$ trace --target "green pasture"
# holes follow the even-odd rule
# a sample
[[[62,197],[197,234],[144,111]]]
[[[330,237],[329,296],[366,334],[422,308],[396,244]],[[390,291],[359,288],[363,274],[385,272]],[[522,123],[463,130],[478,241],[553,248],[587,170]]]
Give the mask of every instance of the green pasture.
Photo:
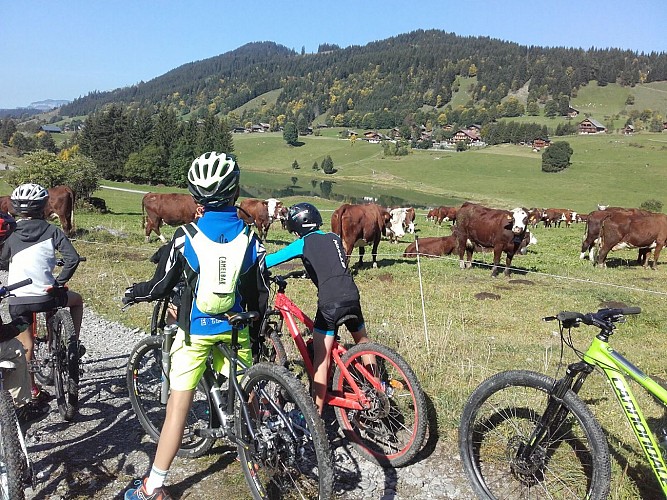
[[[499,207],[530,206],[569,208],[586,213],[596,208],[597,203],[625,206],[638,206],[649,198],[664,201],[664,181],[667,174],[667,134],[640,134],[629,136],[606,134],[591,136],[570,136],[563,138],[573,149],[572,164],[564,173],[548,174],[541,171],[541,154],[528,147],[515,145],[501,145],[459,153],[451,151],[414,150],[406,157],[384,157],[381,145],[358,140],[354,143],[336,138],[307,136],[300,139],[303,145],[296,147],[287,146],[279,133],[235,135],[235,148],[243,171],[242,180],[256,176],[265,192],[272,190],[288,195],[291,187],[298,187],[296,194],[318,195],[320,181],[333,181],[332,193],[343,196],[374,196],[378,193],[388,193],[410,204],[423,207],[459,203],[463,200],[472,200]],[[317,160],[318,166],[326,155],[331,155],[338,172],[333,175],[312,171],[312,163]],[[301,169],[291,169],[296,159]]]
[[[588,261],[578,259],[584,225],[576,224],[569,228],[534,228],[539,243],[513,262],[515,269],[511,277],[490,278],[491,254],[475,254],[475,267],[461,271],[456,256],[428,259],[402,258],[402,254],[413,236],[406,236],[399,245],[381,241],[377,270],[366,266],[353,270],[360,289],[369,333],[374,338],[397,349],[415,369],[431,401],[440,439],[449,450],[455,448],[459,414],[468,395],[483,379],[502,369],[525,368],[552,374],[562,373],[559,336],[555,325],[540,319],[563,310],[591,311],[608,304],[641,305],[643,313],[620,327],[612,342],[623,353],[649,373],[666,379],[667,369],[662,356],[653,355],[664,350],[664,327],[667,321],[665,304],[667,264],[659,265],[655,272],[634,266],[635,252],[625,251],[611,254],[608,269],[597,269]],[[121,314],[119,301],[126,286],[151,276],[155,267],[146,260],[160,245],[156,239],[144,244],[140,212],[141,194],[102,190],[95,194],[104,198],[112,213],[95,214],[78,211],[75,218],[78,229],[75,245],[86,258],[71,283],[73,289],[81,292],[87,305],[105,316],[134,327],[148,329],[150,304],[139,304]],[[628,427],[622,420],[613,395],[599,376],[592,376],[582,396],[588,401],[608,433],[614,454],[614,498],[655,497],[656,490]],[[288,293],[306,312],[315,313],[316,291],[310,282],[298,280],[290,285]],[[418,210],[417,229],[420,238],[450,234],[449,225],[438,226],[425,220],[425,210]],[[294,238],[274,224],[265,243],[268,251],[276,251]],[[317,204],[322,211],[326,226],[337,203],[316,198],[305,198]],[[576,346],[582,350],[595,331],[581,327],[573,332]],[[641,404],[647,406],[652,421],[663,422],[663,411],[646,398],[640,397]],[[575,355],[567,349],[562,362],[575,361]],[[287,197],[283,202],[290,204],[304,197]],[[170,237],[173,228],[163,231]]]

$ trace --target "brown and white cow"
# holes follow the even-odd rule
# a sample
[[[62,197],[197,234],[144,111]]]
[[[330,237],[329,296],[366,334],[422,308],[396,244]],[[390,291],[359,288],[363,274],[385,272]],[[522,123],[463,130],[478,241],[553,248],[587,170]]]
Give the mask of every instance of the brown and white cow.
[[[142,225],[145,229],[145,238],[148,243],[151,231],[155,232],[162,242],[167,241],[160,232],[160,228],[163,222],[171,226],[178,226],[192,222],[196,217],[198,209],[198,205],[190,194],[174,193],[146,193],[142,200],[142,215],[143,213]]]
[[[527,227],[528,215],[526,210],[522,208],[516,208],[511,211],[488,208],[474,203],[464,203],[457,213],[457,236],[458,252],[461,268],[470,268],[472,264],[472,254],[475,246],[486,248],[492,248],[494,255],[493,260],[492,277],[497,276],[499,263],[503,251],[506,255],[506,265],[504,274],[509,276],[511,263],[513,256],[520,251]],[[467,262],[462,259],[465,251]]]
[[[372,267],[377,268],[377,249],[382,236],[386,234],[387,229],[390,219],[390,214],[386,209],[374,204],[355,205],[351,204],[344,204],[334,211],[331,218],[331,230],[340,236],[349,262],[354,247],[359,247],[359,259],[358,264],[362,265],[366,245],[372,245]]]
[[[268,203],[266,200],[248,198],[240,201],[238,208],[238,216],[248,224],[255,227],[259,236],[263,241],[266,237],[272,220],[269,214]]]
[[[269,216],[270,223],[272,223],[276,220],[280,220],[282,225],[287,217],[287,207],[284,207],[282,201],[275,198],[266,199]]]
[[[597,261],[598,267],[605,267],[605,261],[609,251],[631,248],[640,248],[638,262],[647,267],[650,250],[654,250],[652,269],[656,269],[661,250],[667,243],[667,215],[660,213],[640,213],[630,214],[622,212],[614,212],[602,222],[600,233],[600,250]]]
[[[49,197],[47,204],[44,211],[44,219],[57,217],[64,231],[67,236],[72,236],[74,232],[74,208],[75,196],[73,190],[68,186],[64,185],[60,185],[48,189]],[[0,211],[16,215],[13,209],[10,196],[2,196],[0,199]]]
[[[400,207],[389,210],[390,218],[390,225],[387,229],[387,234],[391,242],[396,242],[407,233],[415,233],[415,227],[414,223],[415,213],[414,208],[410,207]]]
[[[570,227],[573,222],[577,222],[577,213],[569,209],[564,209],[548,208],[543,211],[542,219],[544,223],[544,227],[560,227],[562,222],[565,222],[566,227]]]
[[[457,239],[455,234],[443,237],[432,237],[420,238],[408,246],[403,253],[403,257],[413,257],[417,255],[417,245],[419,255],[435,257],[436,256],[450,255],[456,251],[457,247]]]
[[[595,248],[599,243],[600,231],[603,221],[616,212],[625,213],[629,215],[640,213],[649,214],[650,212],[634,208],[612,207],[606,206],[604,210],[596,210],[589,213],[586,217],[586,233],[582,245],[580,255],[580,259],[584,259],[587,253],[591,262],[595,262],[594,254]]]

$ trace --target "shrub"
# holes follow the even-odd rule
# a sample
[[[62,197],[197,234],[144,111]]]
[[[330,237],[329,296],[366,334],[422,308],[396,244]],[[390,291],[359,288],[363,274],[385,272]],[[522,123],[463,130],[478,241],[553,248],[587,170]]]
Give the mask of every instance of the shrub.
[[[542,153],[542,171],[547,172],[558,172],[567,168],[570,164],[570,159],[573,151],[568,142],[562,141],[555,141]]]
[[[663,206],[663,202],[660,201],[655,199],[651,199],[644,201],[640,206],[641,209],[646,210],[653,212],[662,212]]]

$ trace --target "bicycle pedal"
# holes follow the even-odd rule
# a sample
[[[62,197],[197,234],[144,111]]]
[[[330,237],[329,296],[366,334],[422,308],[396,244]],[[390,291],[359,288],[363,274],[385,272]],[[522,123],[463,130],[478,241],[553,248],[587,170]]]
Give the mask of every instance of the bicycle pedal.
[[[205,428],[199,428],[194,430],[194,434],[199,437],[208,438],[220,438],[225,436],[221,429]]]

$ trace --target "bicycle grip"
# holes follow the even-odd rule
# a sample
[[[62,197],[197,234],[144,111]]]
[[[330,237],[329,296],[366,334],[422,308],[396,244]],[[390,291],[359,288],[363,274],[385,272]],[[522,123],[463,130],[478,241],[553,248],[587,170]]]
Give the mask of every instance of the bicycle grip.
[[[27,279],[5,286],[4,288],[6,292],[9,292],[27,285],[32,284],[32,281],[33,282],[31,278],[27,278]]]
[[[628,307],[622,308],[620,309],[622,314],[625,315],[629,315],[640,314],[641,312],[641,308],[636,306],[632,306],[634,307]]]

